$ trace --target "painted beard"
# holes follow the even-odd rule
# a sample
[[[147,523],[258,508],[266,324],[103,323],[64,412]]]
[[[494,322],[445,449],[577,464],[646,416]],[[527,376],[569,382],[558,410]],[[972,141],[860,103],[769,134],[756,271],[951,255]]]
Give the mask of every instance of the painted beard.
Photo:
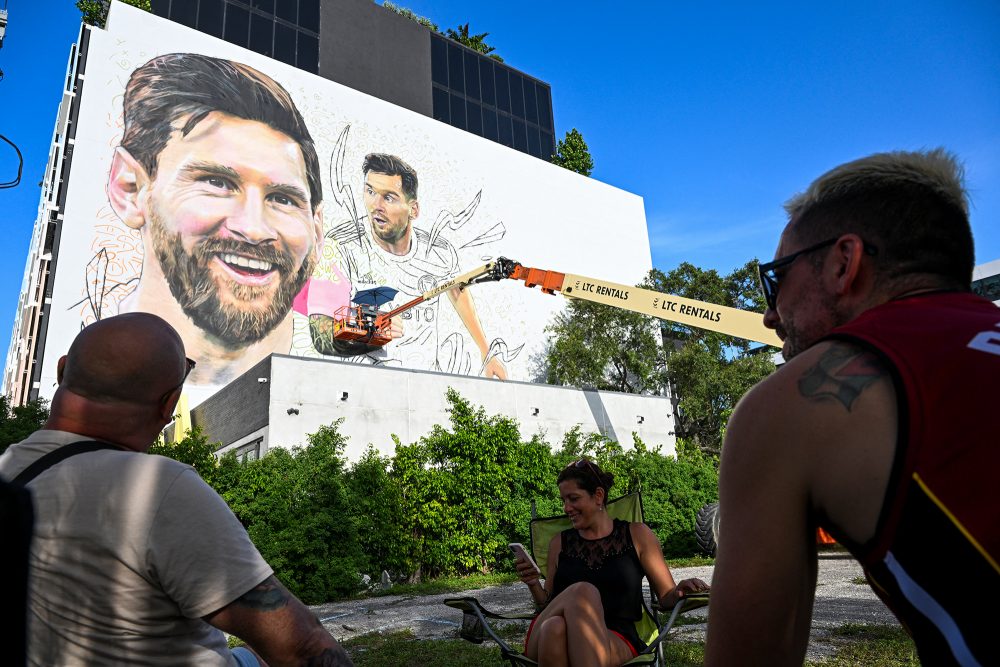
[[[255,245],[231,239],[211,238],[200,241],[190,253],[184,250],[181,234],[169,235],[156,215],[151,219],[153,248],[172,294],[184,312],[196,325],[231,348],[242,348],[261,340],[278,326],[290,311],[294,299],[312,273],[316,259],[310,251],[298,271],[294,271],[294,262],[287,254],[271,245]],[[225,254],[232,254],[269,263],[279,276],[278,288],[267,285],[244,285],[220,277],[209,268],[212,260]],[[232,298],[224,302],[219,294],[228,291]],[[266,306],[255,306],[254,302],[266,297]]]

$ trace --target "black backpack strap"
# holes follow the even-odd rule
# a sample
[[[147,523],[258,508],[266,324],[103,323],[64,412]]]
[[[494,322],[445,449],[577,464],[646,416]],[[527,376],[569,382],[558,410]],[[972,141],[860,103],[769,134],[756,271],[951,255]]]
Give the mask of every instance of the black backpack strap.
[[[103,442],[87,440],[75,442],[58,448],[39,458],[11,480],[11,484],[23,487],[40,474],[52,466],[72,456],[83,453],[107,449],[114,450],[122,450],[122,448]]]

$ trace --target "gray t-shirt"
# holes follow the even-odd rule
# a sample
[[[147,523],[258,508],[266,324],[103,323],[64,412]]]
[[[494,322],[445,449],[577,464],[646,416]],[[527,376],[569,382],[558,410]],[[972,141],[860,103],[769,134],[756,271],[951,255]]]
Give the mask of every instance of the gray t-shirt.
[[[32,665],[133,664],[152,665],[235,665],[223,634],[200,618],[227,605],[273,574],[224,500],[202,480],[191,466],[163,457],[125,451],[103,450],[76,455],[50,468],[29,483],[36,513],[29,574],[29,660]],[[43,455],[63,445],[89,438],[64,432],[41,429],[0,455],[0,475],[9,480]]]

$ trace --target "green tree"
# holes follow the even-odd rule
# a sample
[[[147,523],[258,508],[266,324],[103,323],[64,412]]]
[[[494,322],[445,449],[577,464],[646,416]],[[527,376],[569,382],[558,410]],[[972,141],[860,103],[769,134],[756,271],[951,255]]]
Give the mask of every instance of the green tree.
[[[494,53],[495,48],[485,43],[485,39],[490,34],[487,32],[476,34],[470,34],[469,22],[465,24],[458,26],[458,30],[449,28],[445,31],[447,37],[474,50],[498,61],[503,63],[503,58]]]
[[[509,561],[507,542],[526,540],[531,500],[541,495],[552,482],[549,447],[539,440],[522,442],[516,421],[504,416],[489,416],[480,408],[474,407],[453,390],[448,390],[450,429],[436,425],[429,434],[410,446],[398,443],[392,461],[391,477],[399,487],[401,499],[399,516],[410,532],[413,550],[408,569],[411,581],[426,576],[491,570],[501,561]]]
[[[662,380],[662,356],[653,318],[642,314],[580,299],[570,299],[565,310],[556,315],[552,323],[545,328],[551,334],[544,372],[548,383],[635,393],[661,394]]]
[[[76,7],[82,12],[82,20],[89,25],[103,28],[105,25],[110,4],[109,0],[77,0]],[[151,12],[151,0],[121,0],[126,4]]]
[[[20,406],[11,407],[9,400],[5,395],[0,395],[0,453],[6,450],[9,445],[19,442],[35,431],[41,429],[50,414],[45,399],[37,399]]]
[[[436,33],[440,33],[439,27],[428,18],[420,16],[408,8],[402,7],[387,0],[382,3],[382,7],[397,14],[415,22],[427,28]]]
[[[594,163],[582,134],[575,127],[566,134],[564,139],[557,142],[556,153],[550,158],[552,163],[583,175],[590,176],[594,167]]]
[[[344,480],[345,461],[343,455],[345,441],[335,424],[323,427],[308,436],[308,446],[291,450],[275,447],[259,460],[239,463],[231,453],[222,459],[214,477],[217,489],[246,528],[251,539],[277,576],[290,590],[307,604],[316,604],[354,593],[358,590],[363,559],[352,520]]]
[[[709,454],[717,454],[720,450],[726,423],[737,402],[752,386],[771,373],[775,367],[771,359],[772,347],[753,347],[750,341],[661,319],[661,330],[666,354],[665,375],[677,404],[675,432],[692,447]],[[704,270],[685,262],[666,275],[655,268],[649,276],[645,285],[651,289],[688,298],[746,310],[764,311],[763,297],[757,284],[757,261],[753,260],[724,276],[713,270]]]
[[[196,426],[179,441],[175,443],[156,442],[148,449],[148,453],[168,457],[189,465],[193,466],[201,477],[210,485],[214,486],[218,465],[218,460],[215,455],[215,451],[222,445],[218,442],[210,443],[207,437],[200,428]]]

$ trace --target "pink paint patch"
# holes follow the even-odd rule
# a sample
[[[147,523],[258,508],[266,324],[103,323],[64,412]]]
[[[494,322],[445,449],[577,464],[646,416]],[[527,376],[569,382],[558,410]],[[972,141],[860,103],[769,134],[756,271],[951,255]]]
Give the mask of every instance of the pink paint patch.
[[[307,315],[318,314],[332,316],[339,307],[350,306],[351,284],[337,267],[333,266],[331,268],[335,280],[329,280],[325,278],[310,278],[302,289],[296,296],[293,302],[293,309],[298,313]]]

